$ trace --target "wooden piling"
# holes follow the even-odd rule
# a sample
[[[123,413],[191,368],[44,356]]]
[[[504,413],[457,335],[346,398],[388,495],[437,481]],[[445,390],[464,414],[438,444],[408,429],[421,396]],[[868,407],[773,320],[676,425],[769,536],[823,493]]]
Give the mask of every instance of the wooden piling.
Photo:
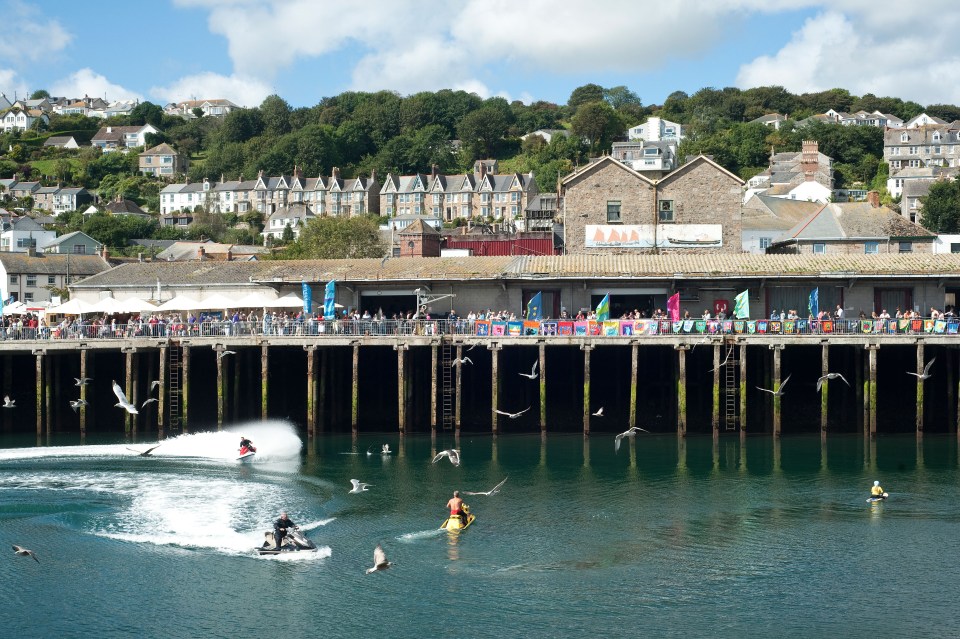
[[[917,434],[922,434],[924,427],[924,379],[918,376],[916,387],[916,430]],[[917,374],[922,375],[925,364],[924,349],[924,343],[922,339],[917,341],[916,350],[916,358]]]
[[[430,426],[431,434],[435,435],[437,424],[437,406],[438,384],[438,371],[439,349],[438,344],[434,343],[431,346],[431,388],[430,411]],[[449,364],[444,363],[445,366]]]
[[[43,412],[44,390],[44,380],[43,375],[44,353],[40,349],[34,352],[36,359],[36,429],[36,434],[39,439],[43,433]]]
[[[713,369],[712,392],[712,404],[711,421],[712,431],[715,438],[719,435],[720,423],[720,371],[722,342],[714,344],[713,351]]]
[[[454,421],[455,435],[459,436],[461,425],[461,402],[462,374],[461,376],[462,365],[455,366],[455,387],[454,410]],[[458,344],[456,350],[456,358],[462,361],[463,353],[462,345]]]
[[[128,400],[132,403],[132,396],[133,382],[132,378],[133,370],[133,357],[134,349],[125,349],[125,393]],[[131,432],[134,415],[124,410],[124,425],[125,435],[129,437]]]
[[[401,343],[393,346],[397,353],[398,379],[398,429],[401,435],[405,433],[406,421],[406,391],[407,387],[406,372],[406,363],[405,354],[408,348],[406,344]]]
[[[586,343],[580,346],[584,356],[583,411],[583,432],[584,436],[590,435],[591,399],[591,372],[590,367],[591,353],[593,349],[593,344]]]
[[[80,387],[80,399],[84,401],[79,410],[80,418],[80,429],[81,441],[85,438],[86,432],[87,402],[87,385],[83,383]],[[80,378],[83,379],[87,377],[88,359],[88,348],[81,348],[80,353]]]
[[[46,418],[45,423],[45,428],[47,439],[52,435],[53,409],[52,396],[54,387],[53,380],[53,370],[55,363],[59,363],[59,358],[53,358],[46,361],[45,374],[45,414]]]
[[[181,419],[180,426],[183,433],[188,432],[189,424],[190,369],[190,355],[191,347],[186,344],[182,344],[182,353],[181,368],[182,372],[180,405],[181,409]]]
[[[315,365],[315,355],[316,347],[312,345],[304,346],[307,359],[307,382],[306,417],[308,437],[313,437],[315,434],[316,408],[315,401],[316,388]]]
[[[773,388],[774,392],[773,399],[773,433],[774,437],[780,437],[782,432],[782,422],[781,397],[777,394],[782,384],[781,357],[783,345],[777,344],[773,346]]]
[[[217,427],[218,431],[223,431],[225,389],[224,388],[224,377],[223,372],[224,360],[223,353],[225,348],[221,345],[217,345],[214,350],[216,359],[216,369],[217,373],[216,380],[217,406]]]
[[[496,412],[499,408],[499,376],[498,372],[499,364],[499,353],[501,346],[495,342],[491,342],[488,347],[491,352],[491,378],[492,382],[491,399],[493,409],[491,426],[492,432],[495,436],[498,432],[499,420],[499,414]]]
[[[269,369],[269,344],[266,342],[261,342],[261,419],[266,420],[268,412],[268,393],[269,385],[268,381]]]
[[[821,433],[826,433],[828,426],[828,393],[829,387],[828,380],[823,380],[821,387],[821,408],[820,423]],[[829,345],[827,341],[823,339],[821,350],[821,376],[826,376],[829,372]]]
[[[168,346],[164,344],[159,347],[159,369],[158,373],[159,389],[157,408],[157,421],[158,439],[164,439],[165,413],[167,400],[167,368]]]
[[[132,372],[131,393],[128,400],[137,408],[142,411],[140,400],[139,387],[139,367],[140,357],[135,351],[131,353],[132,359]],[[131,429],[135,439],[138,432],[138,423],[139,415],[130,415],[131,419]]]
[[[628,423],[629,428],[636,427],[637,396],[638,372],[638,358],[639,345],[637,341],[631,341],[631,365],[630,398],[630,403]]]
[[[359,396],[359,343],[354,343],[352,349],[352,379],[351,402],[351,430],[355,436],[358,432],[358,418]]]
[[[745,435],[747,426],[747,412],[748,408],[747,399],[747,346],[745,341],[739,345],[739,370],[740,374],[739,381],[739,423],[741,435]]]
[[[539,378],[540,427],[541,433],[546,433],[547,409],[546,374],[546,347],[545,343],[542,339],[538,345]]]
[[[685,437],[687,432],[687,413],[686,390],[686,354],[688,346],[684,344],[675,346],[678,356],[677,402],[677,434],[681,437]]]
[[[869,432],[871,437],[876,437],[877,431],[877,356],[880,345],[867,345],[869,364],[869,390],[867,400],[867,408],[869,412]]]
[[[232,413],[228,413],[228,420],[232,414],[232,421],[239,421],[240,409],[241,387],[241,377],[242,359],[247,353],[246,349],[238,349],[237,354],[232,357],[233,381],[233,387],[232,391],[233,405]]]

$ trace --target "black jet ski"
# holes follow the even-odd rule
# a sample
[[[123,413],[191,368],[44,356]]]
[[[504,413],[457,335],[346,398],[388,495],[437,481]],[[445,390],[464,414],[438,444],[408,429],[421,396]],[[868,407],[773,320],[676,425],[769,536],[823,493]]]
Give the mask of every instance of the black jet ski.
[[[276,545],[273,531],[264,532],[264,542],[262,546],[255,548],[260,555],[273,555],[284,554],[294,552],[316,552],[318,549],[316,545],[302,534],[299,530],[294,529],[287,532],[283,539],[282,544],[278,549]]]

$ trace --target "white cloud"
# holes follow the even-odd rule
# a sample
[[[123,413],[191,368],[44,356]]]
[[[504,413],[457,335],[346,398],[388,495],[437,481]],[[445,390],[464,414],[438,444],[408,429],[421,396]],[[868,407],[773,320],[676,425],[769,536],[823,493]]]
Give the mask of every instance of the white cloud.
[[[103,75],[96,72],[89,68],[83,68],[73,73],[66,78],[54,82],[48,89],[51,95],[71,98],[85,96],[105,98],[110,101],[129,99],[144,100],[141,94],[116,84],[112,83]]]
[[[894,11],[892,3],[883,2],[860,6],[850,0],[841,0],[830,5],[835,9],[820,13],[806,21],[792,36],[791,40],[773,55],[761,56],[741,66],[737,78],[737,84],[742,87],[777,84],[795,92],[812,92],[841,87],[859,95],[867,93],[884,96],[895,96],[923,103],[960,103],[960,85],[949,80],[960,74],[960,57],[955,44],[960,22],[957,11],[931,9],[914,16],[908,11]]]
[[[29,91],[25,82],[18,78],[18,74],[13,69],[0,69],[0,92],[6,95],[8,99],[12,102],[15,96],[20,97],[27,95]]]
[[[44,60],[53,54],[62,50],[71,41],[72,36],[58,21],[47,18],[41,10],[20,0],[7,0],[0,8],[4,17],[0,24],[0,61],[16,62]]]
[[[256,78],[237,75],[226,76],[210,72],[183,77],[168,86],[156,86],[151,88],[149,92],[159,103],[177,102],[194,99],[227,99],[239,105],[251,107],[259,105],[265,97],[274,92],[268,84]]]

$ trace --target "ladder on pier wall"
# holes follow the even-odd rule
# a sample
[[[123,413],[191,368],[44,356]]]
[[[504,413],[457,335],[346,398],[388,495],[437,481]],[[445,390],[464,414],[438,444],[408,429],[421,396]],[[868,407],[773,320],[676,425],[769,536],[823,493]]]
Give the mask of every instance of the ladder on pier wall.
[[[442,340],[441,355],[441,368],[442,380],[441,396],[442,428],[445,430],[450,430],[454,428],[453,401],[454,401],[453,358],[453,346],[447,339]]]
[[[729,343],[726,350],[723,368],[724,382],[724,427],[726,431],[737,430],[739,425],[738,407],[739,375],[739,362],[737,358],[738,349],[735,344]]]
[[[171,342],[168,349],[168,354],[167,369],[169,373],[168,391],[167,396],[168,400],[169,412],[168,427],[171,432],[180,432],[181,428],[180,419],[181,380],[182,368],[181,359],[182,351],[179,343],[175,342]]]

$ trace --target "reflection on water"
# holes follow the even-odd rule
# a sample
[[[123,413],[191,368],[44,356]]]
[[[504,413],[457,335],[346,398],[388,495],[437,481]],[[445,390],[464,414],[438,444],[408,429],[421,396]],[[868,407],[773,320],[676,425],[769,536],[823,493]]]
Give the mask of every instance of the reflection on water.
[[[960,553],[960,508],[956,501],[958,443],[951,437],[761,437],[678,437],[639,434],[615,451],[612,436],[411,436],[388,434],[320,436],[306,442],[303,457],[242,466],[221,450],[221,436],[200,434],[180,440],[178,454],[142,459],[114,441],[84,447],[0,448],[0,524],[10,540],[27,540],[49,560],[38,566],[0,561],[0,579],[13,584],[8,607],[31,606],[31,618],[11,622],[10,635],[123,637],[135,626],[145,637],[215,635],[235,626],[236,601],[273,601],[279,583],[304,595],[285,597],[282,606],[262,606],[243,625],[248,636],[302,635],[305,628],[335,628],[337,637],[420,636],[468,601],[470,624],[484,636],[598,636],[610,628],[644,628],[652,636],[768,636],[771,628],[786,636],[913,636],[919,628],[933,637],[955,633],[946,616],[960,572],[942,558]],[[252,553],[280,507],[305,524],[324,553],[308,561],[265,561]],[[498,495],[469,497],[477,521],[458,535],[439,530],[452,490],[487,491],[509,476]],[[866,595],[897,602],[907,590],[911,601],[894,615],[852,615]],[[263,426],[254,439],[267,450],[296,450],[290,427]],[[383,574],[363,575],[378,542],[396,566]],[[865,502],[872,481],[880,480],[892,497],[874,506]],[[438,450],[460,448],[462,466],[431,462]],[[367,493],[347,494],[351,477],[372,485]],[[9,446],[33,444],[33,436],[1,442]],[[378,453],[386,442],[394,454]]]

